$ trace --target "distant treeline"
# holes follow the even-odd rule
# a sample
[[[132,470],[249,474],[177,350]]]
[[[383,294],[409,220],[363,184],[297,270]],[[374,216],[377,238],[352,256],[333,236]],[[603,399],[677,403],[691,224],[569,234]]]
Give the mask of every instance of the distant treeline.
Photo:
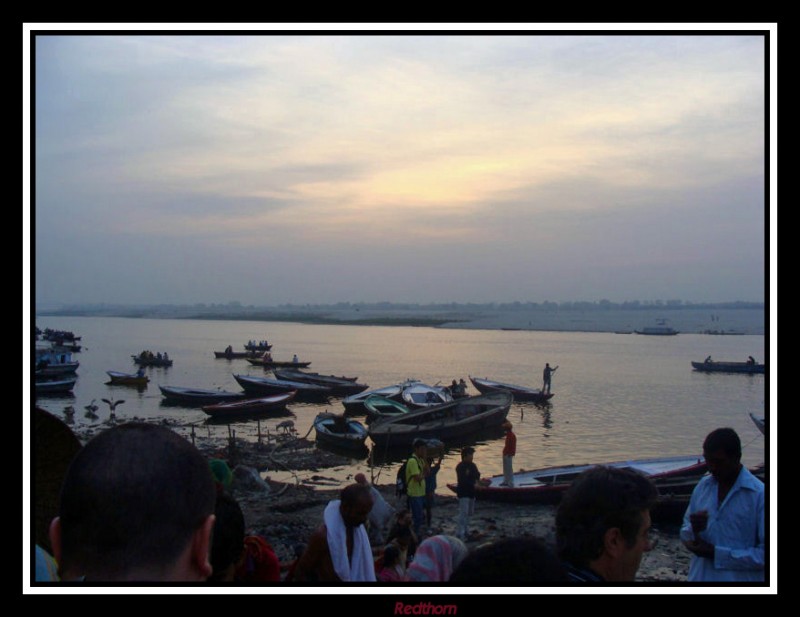
[[[316,313],[321,324],[329,320],[324,313],[340,311],[375,312],[392,311],[426,311],[438,313],[449,312],[510,311],[591,311],[640,310],[679,310],[765,309],[764,303],[739,301],[712,303],[696,303],[680,300],[638,300],[615,302],[604,299],[597,301],[541,302],[475,303],[401,303],[383,302],[369,303],[363,302],[355,303],[343,302],[332,304],[283,304],[275,306],[265,306],[243,305],[238,302],[183,305],[115,305],[109,304],[67,305],[54,309],[43,309],[35,311],[40,315],[142,317],[210,318],[269,318],[273,320],[290,320],[299,313],[303,314]]]

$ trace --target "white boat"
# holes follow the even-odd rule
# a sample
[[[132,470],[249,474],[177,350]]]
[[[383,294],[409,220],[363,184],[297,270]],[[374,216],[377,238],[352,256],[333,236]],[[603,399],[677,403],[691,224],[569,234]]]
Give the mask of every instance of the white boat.
[[[409,379],[404,382],[377,389],[361,392],[347,397],[342,400],[343,405],[348,413],[365,413],[365,403],[367,398],[374,395],[393,400],[400,400],[403,390],[408,387],[420,383],[417,379]]]
[[[420,383],[416,383],[403,389],[401,396],[403,402],[407,405],[413,408],[425,408],[452,402],[454,400],[448,388],[437,386],[431,386]]]

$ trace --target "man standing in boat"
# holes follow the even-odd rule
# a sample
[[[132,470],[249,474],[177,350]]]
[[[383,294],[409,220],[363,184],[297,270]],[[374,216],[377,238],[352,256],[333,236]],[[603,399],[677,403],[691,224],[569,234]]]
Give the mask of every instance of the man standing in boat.
[[[547,393],[548,395],[551,391],[551,381],[552,375],[558,368],[558,366],[552,367],[547,362],[543,372],[543,383],[542,394]]]

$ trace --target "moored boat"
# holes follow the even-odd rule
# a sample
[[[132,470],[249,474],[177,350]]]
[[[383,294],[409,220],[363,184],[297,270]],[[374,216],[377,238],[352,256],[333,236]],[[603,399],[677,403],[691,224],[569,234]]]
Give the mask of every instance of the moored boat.
[[[72,357],[72,352],[64,349],[59,349],[49,346],[38,346],[35,350],[35,374],[40,377],[51,377],[66,376],[75,373],[80,365],[79,361],[74,361]]]
[[[321,444],[344,449],[363,449],[368,435],[367,429],[359,422],[341,415],[324,412],[316,416],[313,423],[316,433],[316,441]]]
[[[415,383],[403,389],[401,396],[401,401],[411,408],[416,409],[421,409],[453,402],[453,397],[448,388],[437,386],[431,386],[421,383]]]
[[[546,393],[539,389],[505,383],[492,380],[485,378],[477,378],[470,376],[469,379],[477,390],[482,393],[486,393],[494,391],[506,391],[512,394],[515,402],[525,402],[544,403],[553,397],[553,393]]]
[[[712,361],[708,359],[706,361],[700,362],[692,361],[691,363],[693,368],[698,371],[705,372],[742,373],[749,374],[764,374],[766,365],[748,361],[742,362]]]
[[[138,373],[132,374],[115,371],[106,371],[106,372],[110,379],[109,383],[113,385],[146,386],[149,381],[149,377],[145,374],[140,374]]]
[[[34,383],[36,394],[61,393],[71,392],[74,386],[77,381],[77,377],[73,375],[59,378],[47,379],[36,379]]]
[[[362,384],[356,383],[357,378],[341,377],[330,375],[322,375],[318,373],[307,373],[299,370],[283,369],[277,369],[273,372],[279,379],[283,379],[319,385],[331,388],[331,396],[347,396],[363,392],[370,387],[366,384]]]
[[[366,415],[366,422],[373,423],[402,414],[406,414],[412,411],[409,407],[396,400],[375,394],[372,394],[366,398],[363,405]]]
[[[760,431],[764,435],[766,435],[766,421],[765,417],[759,417],[750,411],[749,415],[756,426]]]
[[[260,356],[256,357],[246,357],[249,363],[256,366],[261,366],[266,370],[277,368],[305,368],[311,365],[311,361],[306,361],[302,362],[298,361],[278,361],[270,359],[266,359]]]
[[[245,391],[249,395],[263,396],[269,394],[283,393],[295,391],[297,400],[323,400],[332,394],[331,388],[315,384],[247,375],[233,374],[234,378]]]
[[[346,397],[342,401],[346,411],[351,414],[365,413],[365,404],[367,399],[373,395],[388,399],[399,400],[403,390],[411,385],[419,383],[418,380],[410,379],[404,382],[372,390],[368,390]]]
[[[198,406],[224,402],[236,401],[246,399],[244,393],[237,393],[220,390],[212,390],[195,388],[158,385],[161,392],[165,399],[171,402]]]
[[[461,399],[432,407],[413,410],[409,413],[386,419],[371,425],[369,431],[370,438],[378,445],[386,447],[410,447],[416,438],[428,439],[435,438],[445,442],[456,440],[481,430],[499,426],[505,421],[513,399],[511,393],[498,391]]]
[[[513,486],[504,486],[504,476],[500,474],[484,480],[484,484],[476,488],[476,498],[499,501],[534,504],[553,504],[559,502],[563,493],[578,475],[599,464],[581,464],[550,467],[527,471],[520,471],[513,474]],[[645,475],[655,482],[678,478],[700,478],[708,468],[702,455],[684,456],[653,458],[610,462],[600,464],[609,467],[633,469]],[[448,484],[448,488],[455,492],[457,484]]]
[[[216,419],[222,419],[230,417],[236,417],[260,415],[268,414],[274,412],[285,410],[287,404],[293,400],[295,396],[295,391],[258,398],[251,398],[244,400],[231,402],[219,403],[211,405],[205,405],[201,408],[206,414]]]

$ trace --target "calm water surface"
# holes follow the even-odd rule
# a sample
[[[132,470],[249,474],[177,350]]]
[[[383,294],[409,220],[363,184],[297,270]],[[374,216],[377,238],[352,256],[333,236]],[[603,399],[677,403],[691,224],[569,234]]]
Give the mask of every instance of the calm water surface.
[[[272,322],[132,319],[126,318],[38,317],[37,327],[69,330],[82,337],[83,350],[73,356],[81,363],[73,396],[39,397],[38,405],[60,416],[65,404],[76,407],[75,426],[104,423],[109,413],[101,398],[125,399],[116,411],[119,419],[167,419],[181,424],[179,431],[188,435],[193,424],[198,437],[227,437],[228,425],[209,424],[201,409],[163,405],[158,384],[240,392],[232,373],[265,375],[245,360],[215,360],[213,353],[231,345],[239,351],[247,340],[269,340],[275,360],[290,360],[294,354],[311,363],[310,370],[326,374],[355,376],[373,389],[414,377],[430,384],[475,376],[539,388],[545,362],[560,366],[553,378],[554,397],[547,408],[513,403],[509,416],[519,441],[514,469],[578,463],[595,463],[631,458],[699,454],[704,436],[717,427],[730,426],[739,433],[744,448],[743,463],[754,466],[765,460],[765,440],[747,414],[765,415],[765,375],[703,374],[692,370],[690,362],[710,355],[717,360],[745,360],[750,354],[763,363],[766,343],[763,336],[712,336],[697,334],[657,337],[628,334],[444,329],[404,327],[309,325]],[[175,360],[171,368],[146,368],[152,381],[145,390],[107,384],[106,370],[135,372],[131,356],[145,349],[166,352]],[[484,476],[502,473],[502,432],[477,437],[475,461]],[[350,464],[320,472],[299,472],[300,479],[319,473],[342,481],[358,471],[376,474],[380,482],[392,482],[397,461],[370,470],[367,460],[352,460]],[[340,398],[324,404],[294,404],[290,406],[299,435],[307,434],[318,411],[343,412]],[[449,492],[443,485],[454,480],[458,454],[454,448],[447,453],[439,477],[440,492]],[[233,424],[238,438],[255,439],[258,431],[255,419]],[[101,407],[94,422],[84,417],[83,408],[94,398]],[[273,428],[286,417],[260,420],[261,431]]]

